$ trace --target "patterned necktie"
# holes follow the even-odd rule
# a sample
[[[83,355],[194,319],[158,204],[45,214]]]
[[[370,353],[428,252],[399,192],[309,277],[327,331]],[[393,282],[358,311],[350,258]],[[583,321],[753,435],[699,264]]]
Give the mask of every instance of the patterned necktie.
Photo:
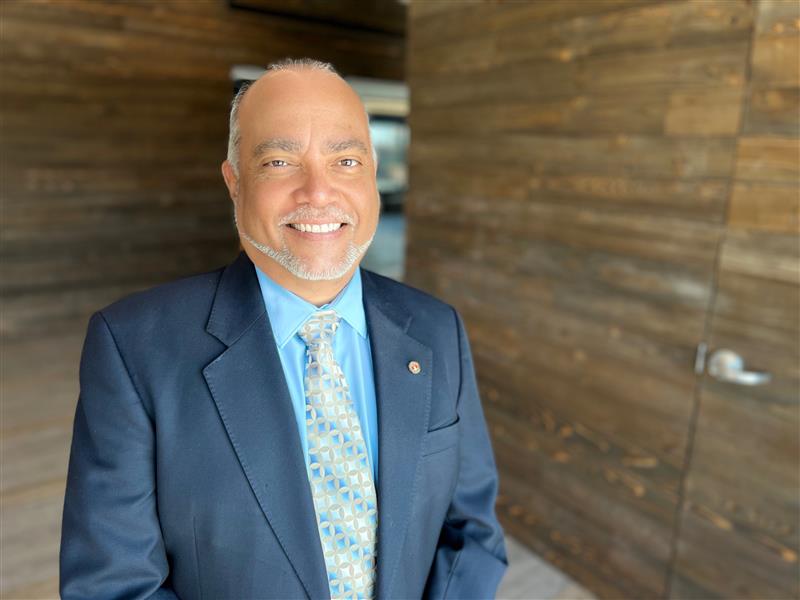
[[[373,599],[376,574],[376,558],[377,502],[372,473],[358,417],[351,400],[348,385],[340,366],[334,358],[332,343],[341,318],[332,310],[323,310],[313,314],[298,333],[306,344],[306,371],[304,383],[306,402],[306,421],[308,445],[308,473],[328,577],[331,598]]]

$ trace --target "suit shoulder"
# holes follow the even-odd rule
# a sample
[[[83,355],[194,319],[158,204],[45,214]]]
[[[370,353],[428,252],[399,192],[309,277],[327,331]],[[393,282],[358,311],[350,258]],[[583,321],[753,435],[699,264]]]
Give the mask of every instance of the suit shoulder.
[[[120,324],[131,324],[142,321],[152,321],[156,316],[169,317],[178,314],[186,315],[199,310],[207,315],[224,266],[215,270],[178,279],[164,283],[127,295],[99,310],[106,320]]]
[[[419,315],[421,312],[435,317],[450,318],[456,309],[451,305],[424,291],[407,284],[376,273],[368,270],[362,270],[384,297],[401,305],[411,313]]]

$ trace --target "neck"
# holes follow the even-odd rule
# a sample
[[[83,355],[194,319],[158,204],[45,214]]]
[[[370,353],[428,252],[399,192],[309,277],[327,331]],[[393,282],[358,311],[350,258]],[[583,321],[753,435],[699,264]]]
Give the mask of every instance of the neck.
[[[327,280],[311,281],[298,278],[273,260],[257,252],[252,252],[244,244],[243,248],[253,263],[265,274],[277,284],[314,305],[320,307],[332,301],[347,284],[351,279],[358,267],[358,262],[346,273],[341,278],[334,280]]]

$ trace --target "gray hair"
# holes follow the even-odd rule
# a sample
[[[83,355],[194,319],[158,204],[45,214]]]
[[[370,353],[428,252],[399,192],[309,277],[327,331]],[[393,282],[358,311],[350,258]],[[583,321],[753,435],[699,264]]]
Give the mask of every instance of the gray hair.
[[[227,159],[238,178],[239,172],[239,150],[241,135],[238,118],[241,101],[247,91],[256,80],[243,83],[232,100],[229,119],[229,133]],[[327,72],[342,78],[331,63],[321,61],[309,58],[285,58],[268,65],[263,76],[276,71],[308,69]],[[376,149],[372,147],[373,159],[377,162]],[[367,113],[367,120],[369,123],[369,117]]]

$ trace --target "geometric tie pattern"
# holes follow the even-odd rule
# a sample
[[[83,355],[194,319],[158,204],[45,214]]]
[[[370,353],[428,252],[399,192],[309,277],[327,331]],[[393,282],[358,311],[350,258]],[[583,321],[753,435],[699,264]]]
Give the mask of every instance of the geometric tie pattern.
[[[358,416],[353,407],[348,384],[340,366],[334,358],[332,342],[339,324],[339,317],[334,310],[323,310],[313,314],[298,333],[306,344],[305,400],[309,463],[307,467],[332,599],[366,600],[374,597],[377,567],[377,499],[365,443]]]

